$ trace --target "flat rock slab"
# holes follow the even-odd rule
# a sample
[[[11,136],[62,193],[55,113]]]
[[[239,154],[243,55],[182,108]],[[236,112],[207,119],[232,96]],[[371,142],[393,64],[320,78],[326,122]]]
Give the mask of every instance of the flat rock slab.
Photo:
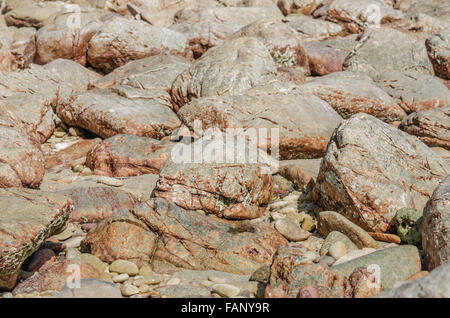
[[[401,126],[402,129],[408,133],[416,136],[424,143],[431,147],[441,147],[450,150],[450,106],[446,107],[420,111],[413,113],[403,119]]]
[[[273,78],[276,72],[276,66],[270,53],[264,44],[255,38],[247,37],[242,37],[225,42],[223,45],[211,49],[206,53],[189,68],[178,76],[173,83],[171,93],[173,101],[180,107],[195,98],[209,96],[218,96],[226,94],[235,95]]]
[[[230,151],[232,155],[237,155],[236,160],[228,163],[224,159],[218,160],[207,160],[206,152],[200,153],[200,157],[183,158],[172,155],[164,162],[153,196],[163,198],[183,208],[191,210],[201,209],[208,213],[212,213],[222,217],[233,219],[252,219],[261,216],[271,199],[272,195],[272,176],[264,170],[264,153],[251,144],[237,147],[237,139]],[[195,147],[200,147],[212,153],[218,153],[225,150],[227,140],[222,136],[218,139],[209,139],[205,137],[198,140],[192,145],[186,145],[186,151],[192,149],[195,157]],[[250,159],[250,155],[242,162],[238,159],[243,156],[244,151],[255,148],[256,158]],[[183,151],[183,148],[177,148],[172,152],[176,153]],[[255,163],[250,163],[250,160],[255,160]]]
[[[157,89],[169,92],[172,84],[176,77],[188,68],[191,64],[186,58],[176,55],[156,55],[137,60],[131,61],[92,83],[91,87],[99,88],[103,88],[122,84],[137,88],[148,89]]]
[[[244,131],[255,132],[257,136],[257,146],[269,151],[277,142],[279,146],[279,154],[281,159],[317,158],[323,156],[332,133],[342,119],[329,105],[312,94],[304,93],[301,86],[281,84],[272,91],[266,91],[264,86],[255,88],[236,96],[206,97],[196,99],[184,106],[178,113],[179,118],[190,128],[194,129],[195,120],[201,121],[203,129],[217,128],[224,132],[229,129],[242,127]],[[278,129],[279,142],[270,137],[270,129]]]
[[[322,162],[313,195],[316,203],[327,209],[337,211],[367,231],[386,231],[397,210],[406,207],[410,207],[420,210],[424,207],[436,187],[448,173],[448,167],[442,158],[435,153],[418,139],[391,126],[367,114],[358,114],[345,121],[336,129],[327,149],[327,153]]]
[[[403,283],[400,287],[389,289],[377,295],[377,297],[384,298],[450,298],[450,263],[446,263],[436,268],[428,274],[426,276]]]
[[[395,283],[404,281],[421,270],[421,262],[418,250],[415,246],[409,245],[405,245],[382,249],[377,251],[341,264],[330,267],[330,269],[333,273],[348,276],[356,269],[360,267],[366,267],[368,270],[373,271],[380,281],[384,288],[391,288]]]
[[[20,268],[25,259],[38,249],[41,244],[48,238],[64,227],[68,219],[71,208],[71,202],[69,198],[61,195],[45,192],[39,192],[35,190],[22,190],[14,189],[6,190],[0,189],[0,256],[0,288],[5,289],[13,289],[19,274]]]
[[[68,190],[62,190],[57,192],[70,198],[73,202],[73,210],[70,215],[70,221],[83,223],[87,222],[91,223],[100,221],[107,218],[123,208],[132,208],[137,201],[137,199],[131,194],[125,191],[108,187],[81,187]]]
[[[344,118],[349,118],[351,115],[362,112],[367,113],[387,122],[398,121],[404,118],[406,114],[400,106],[385,92],[374,83],[370,78],[365,75],[346,71],[347,72],[338,72],[317,78],[302,85],[303,91],[312,93],[327,102]]]
[[[429,269],[432,269],[448,262],[450,258],[450,234],[448,230],[450,227],[450,177],[447,177],[436,189],[423,211],[422,236],[422,244]]]
[[[155,139],[130,135],[125,135],[119,134],[104,140],[91,149],[87,155],[86,162],[86,166],[90,168],[94,174],[112,177],[125,177],[151,173],[155,174],[159,173],[165,161],[169,156],[174,144],[169,142],[161,142]]]
[[[113,284],[102,280],[94,279],[81,279],[80,282],[80,288],[71,288],[66,284],[60,292],[54,297],[58,298],[122,298],[121,291]]]
[[[450,29],[448,28],[438,33],[431,36],[425,42],[429,57],[433,65],[434,70],[436,75],[444,79],[450,79]]]
[[[94,36],[90,39],[87,56],[89,64],[107,73],[123,65],[130,61],[154,55],[165,54],[177,54],[189,57],[190,53],[187,47],[187,37],[181,33],[165,28],[158,27],[150,25],[144,21],[130,20],[120,17],[115,17],[106,22]]]
[[[422,73],[411,71],[403,72],[393,71],[382,74],[375,79],[376,84],[394,99],[397,104],[399,105],[408,113],[429,109],[439,108],[445,106],[450,105],[450,91],[440,80],[435,77]]]
[[[109,88],[89,91],[85,93],[76,94],[63,101],[57,106],[56,110],[58,117],[68,125],[80,127],[88,130],[104,138],[107,138],[119,134],[130,134],[140,136],[145,136],[159,139],[170,133],[182,124],[171,109],[170,102],[166,101],[165,96],[154,95],[150,92],[142,90],[133,91],[125,87],[118,87],[117,89]]]
[[[279,247],[287,245],[287,241],[275,230],[271,226],[264,224],[250,224],[245,221],[233,223],[210,216],[206,216],[194,211],[184,210],[160,198],[156,198],[135,206],[133,213],[155,232],[160,236],[158,241],[154,259],[159,259],[182,268],[201,270],[214,270],[243,275],[249,275],[263,265],[269,265],[275,252]]]
[[[369,28],[361,34],[357,44],[344,63],[344,69],[350,71],[363,73],[373,78],[380,74],[389,71],[416,71],[426,74],[433,75],[433,71],[431,63],[428,57],[425,45],[417,41],[408,35],[396,30],[383,27],[378,28]]]
[[[331,37],[340,35],[343,31],[343,28],[338,24],[332,22],[319,19],[315,19],[310,16],[305,15],[301,14],[291,14],[286,16],[283,21],[289,26],[298,32],[298,36],[302,38],[303,41],[319,40],[323,40]]]

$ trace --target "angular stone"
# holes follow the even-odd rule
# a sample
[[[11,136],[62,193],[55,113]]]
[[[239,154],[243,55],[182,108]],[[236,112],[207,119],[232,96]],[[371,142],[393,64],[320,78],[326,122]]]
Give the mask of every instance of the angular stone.
[[[179,75],[174,81],[171,90],[172,100],[180,107],[195,98],[207,96],[218,96],[226,94],[235,95],[273,78],[276,71],[276,65],[266,47],[258,40],[254,38],[245,37],[241,37],[226,42],[221,46],[210,49],[202,58],[198,60],[188,69]]]
[[[378,28],[370,28],[363,32],[357,44],[344,63],[344,69],[348,71],[358,72],[366,74],[374,79],[378,75],[388,71],[415,71],[432,75],[433,73],[431,62],[428,58],[425,46],[408,35],[394,29],[383,27]]]
[[[436,75],[444,79],[450,79],[450,45],[449,47],[450,39],[450,27],[438,33],[433,35],[428,38],[425,43],[428,53],[428,55],[433,65],[434,70]]]
[[[255,132],[258,138],[257,143],[258,147],[269,150],[278,143],[268,135],[272,129],[278,129],[279,139],[278,144],[280,159],[316,158],[320,157],[325,153],[326,147],[333,131],[342,119],[327,103],[308,93],[303,93],[302,87],[289,84],[275,83],[256,87],[239,95],[216,97],[205,97],[196,99],[181,108],[178,114],[179,118],[191,129],[195,129],[195,120],[201,120],[203,129],[217,128],[224,132],[229,128],[252,127],[247,131],[251,133]]]
[[[36,33],[36,29],[29,27],[15,28],[17,27],[10,27],[8,28],[12,35],[11,52],[15,58],[18,68],[22,69],[28,67],[33,61],[35,57],[36,50],[35,37]]]
[[[129,61],[160,54],[178,54],[190,57],[187,48],[187,40],[186,36],[178,32],[165,28],[156,27],[142,21],[130,20],[119,17],[115,17],[106,22],[96,34],[90,39],[87,57],[90,64],[94,67],[102,70],[107,73],[118,67],[125,65]]]
[[[287,245],[287,241],[276,231],[270,226],[266,224],[251,224],[246,221],[235,223],[202,215],[194,211],[184,210],[160,198],[156,198],[135,206],[133,213],[159,235],[156,251],[154,255],[154,260],[162,260],[182,268],[202,270],[215,270],[238,274],[250,274],[263,265],[269,265],[275,252],[279,247]]]
[[[320,1],[314,0],[277,0],[277,4],[279,8],[283,13],[285,15],[296,13],[307,15],[310,15],[316,8]]]
[[[56,16],[60,13],[69,11],[64,2],[60,1],[53,2],[48,2],[40,4],[32,3],[19,6],[8,12],[5,16],[5,21],[8,26],[25,27],[31,27],[40,28],[46,25],[52,24],[54,21]]]
[[[354,114],[363,112],[367,113],[387,122],[398,121],[404,118],[406,114],[398,104],[386,93],[381,89],[368,77],[361,74],[349,72],[338,72],[317,78],[302,85],[303,91],[312,93],[330,104],[342,117],[347,118]]]
[[[419,254],[416,246],[406,245],[383,249],[377,251],[341,264],[330,267],[330,271],[334,273],[346,276],[351,274],[356,268],[365,267],[368,271],[372,271],[378,278],[383,286],[386,288],[392,287],[395,283],[405,281],[411,276],[421,270],[421,263]]]
[[[318,19],[314,19],[310,16],[299,14],[292,14],[287,16],[286,16],[284,20],[286,24],[298,32],[298,36],[305,41],[318,40],[323,40],[331,37],[340,35],[343,31],[343,28],[338,24],[328,21]]]
[[[144,223],[136,219],[133,215],[129,214],[125,209],[116,213],[111,217],[101,222],[92,230],[88,234],[81,244],[82,250],[90,252],[100,258],[101,260],[109,263],[119,259],[132,261],[141,264],[149,262],[154,250],[156,235],[149,231]]]
[[[48,156],[46,156],[45,161],[45,168],[50,169],[58,167],[65,169],[71,168],[74,162],[85,162],[87,153],[98,143],[100,139],[84,139],[66,148]]]
[[[397,104],[401,106],[407,113],[415,112],[428,109],[432,109],[450,105],[450,93],[447,87],[443,84],[435,77],[414,71],[402,72],[393,71],[382,74],[375,79],[377,85],[393,98]]]
[[[278,219],[274,224],[275,229],[276,229],[286,238],[290,241],[294,242],[303,241],[307,239],[307,238],[311,236],[311,233],[300,228],[299,224],[297,224],[287,219]]]
[[[208,213],[212,213],[224,218],[235,219],[252,219],[261,216],[271,199],[272,193],[272,176],[265,171],[266,166],[264,162],[269,159],[267,155],[249,143],[237,146],[237,139],[233,144],[227,155],[237,155],[233,162],[224,160],[224,158],[210,157],[222,153],[230,140],[220,135],[213,139],[204,137],[189,145],[179,144],[172,152],[171,157],[167,159],[162,169],[153,196],[163,198],[183,208],[191,210],[201,209]],[[205,149],[203,153],[194,152],[194,159],[186,157],[184,158],[176,155],[180,152],[200,149]],[[243,157],[250,151],[257,156],[252,159],[248,156]]]
[[[313,194],[315,202],[325,208],[337,211],[366,230],[385,232],[398,209],[405,207],[412,207],[420,210],[424,207],[432,192],[448,173],[448,167],[444,160],[416,138],[405,133],[367,114],[357,114],[342,123],[336,130],[327,149],[327,153],[324,157]]]
[[[321,235],[326,237],[329,234],[334,231],[340,232],[347,236],[354,244],[360,248],[367,247],[374,248],[378,248],[378,245],[374,239],[365,231],[357,225],[353,223],[339,213],[331,211],[319,212],[318,225],[318,230]]]
[[[419,111],[411,114],[403,119],[401,126],[402,129],[409,134],[417,136],[421,141],[431,147],[441,147],[450,150],[450,106],[445,107]]]
[[[450,258],[450,234],[448,230],[450,227],[450,177],[447,176],[443,182],[437,187],[432,196],[425,207],[423,211],[422,236],[422,244],[425,255],[425,259],[430,270],[448,262]]]
[[[175,129],[179,127],[181,123],[171,109],[170,103],[164,97],[155,96],[149,91],[134,89],[124,86],[120,86],[112,88],[92,90],[85,93],[76,94],[61,102],[56,109],[57,114],[66,124],[83,128],[93,132],[101,137],[106,138],[119,134],[128,134],[140,136],[145,136],[159,139],[169,134]]]
[[[93,147],[87,155],[86,162],[86,166],[90,168],[94,174],[113,177],[125,177],[151,173],[155,174],[159,173],[165,161],[169,156],[173,146],[171,142],[161,142],[152,138],[121,134],[106,139]]]

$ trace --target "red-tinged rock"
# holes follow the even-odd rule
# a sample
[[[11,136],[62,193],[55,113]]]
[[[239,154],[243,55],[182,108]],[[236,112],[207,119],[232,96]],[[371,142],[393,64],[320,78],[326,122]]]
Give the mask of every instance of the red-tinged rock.
[[[436,75],[444,79],[450,80],[450,48],[449,44],[450,40],[450,29],[448,28],[438,33],[431,36],[425,42],[429,57],[433,65],[434,70]]]
[[[64,169],[68,169],[72,166],[74,162],[82,161],[83,158],[86,158],[87,153],[99,142],[99,139],[84,139],[76,143],[45,158],[45,169],[51,169],[56,167],[60,167]]]
[[[48,262],[53,259],[54,259],[56,255],[54,251],[50,249],[46,248],[41,248],[30,256],[28,260],[25,263],[25,268],[24,268],[26,271],[33,272],[37,271]]]

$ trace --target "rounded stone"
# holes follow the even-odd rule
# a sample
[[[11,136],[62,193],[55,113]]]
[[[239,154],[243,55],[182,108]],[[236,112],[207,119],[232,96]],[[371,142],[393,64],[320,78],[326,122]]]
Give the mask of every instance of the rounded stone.
[[[337,260],[338,259],[347,254],[347,252],[346,245],[342,242],[341,241],[337,241],[331,245],[328,251],[328,254]]]
[[[120,274],[127,274],[130,276],[134,276],[138,274],[139,270],[137,266],[133,263],[129,261],[123,260],[116,260],[109,266],[109,270],[113,272],[116,272]]]

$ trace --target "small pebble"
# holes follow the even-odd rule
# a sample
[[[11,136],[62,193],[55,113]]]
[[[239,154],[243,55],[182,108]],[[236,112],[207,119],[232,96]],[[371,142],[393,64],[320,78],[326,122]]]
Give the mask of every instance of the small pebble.
[[[135,276],[137,275],[139,271],[137,265],[132,262],[124,260],[115,260],[109,267],[109,271],[116,272],[120,274],[127,274],[130,276]]]
[[[343,242],[339,241],[338,241],[336,242],[335,242],[329,247],[328,254],[337,260],[348,253],[347,252],[346,246]]]
[[[93,174],[90,168],[86,167],[84,168],[83,169],[80,174],[82,176],[89,176]]]
[[[64,243],[66,246],[66,248],[71,248],[69,247],[76,248],[80,247],[82,240],[83,242],[84,236],[76,236],[64,241]]]
[[[124,273],[125,274],[119,274],[113,277],[112,280],[115,283],[122,283],[128,280],[130,276],[128,274]]]
[[[82,171],[84,167],[84,166],[80,164],[77,164],[73,166],[72,169],[73,172],[78,173],[82,172]]]
[[[97,183],[101,183],[107,185],[116,187],[120,187],[123,186],[123,182],[121,180],[109,177],[102,176],[97,178]]]
[[[130,284],[125,284],[127,285],[122,286],[121,291],[123,296],[128,297],[139,293],[139,288],[135,286]]]

